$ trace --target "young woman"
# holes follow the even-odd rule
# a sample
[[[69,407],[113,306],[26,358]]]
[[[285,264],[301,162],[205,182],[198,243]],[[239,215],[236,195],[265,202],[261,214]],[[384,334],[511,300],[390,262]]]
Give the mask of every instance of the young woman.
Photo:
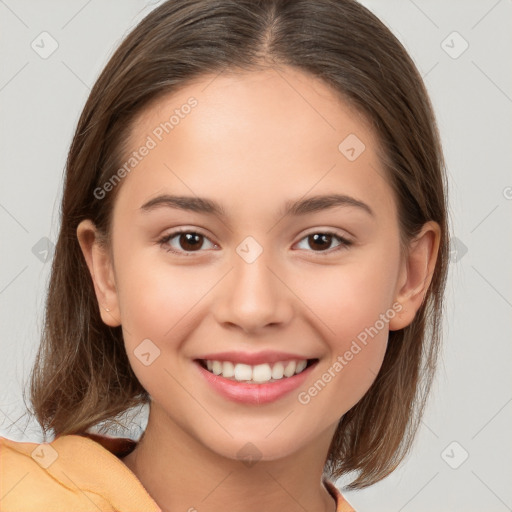
[[[342,474],[357,473],[348,489],[366,488],[391,473],[410,449],[432,381],[438,350],[449,246],[444,164],[436,123],[424,84],[406,51],[386,27],[364,7],[352,0],[170,0],[154,10],[125,39],[98,79],[83,110],[68,157],[62,204],[62,223],[52,267],[44,334],[31,381],[31,400],[38,423],[55,438],[41,445],[1,439],[3,510],[138,510],[353,511],[334,483]],[[150,404],[148,425],[139,442],[90,432],[100,422],[114,422],[121,413],[138,404]]]

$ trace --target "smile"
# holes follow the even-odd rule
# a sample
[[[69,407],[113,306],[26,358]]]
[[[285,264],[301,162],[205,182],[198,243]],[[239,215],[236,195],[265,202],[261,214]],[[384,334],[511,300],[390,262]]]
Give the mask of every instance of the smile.
[[[194,359],[195,366],[209,388],[226,399],[243,404],[261,406],[278,400],[290,394],[299,387],[303,385],[318,364],[319,359],[279,359],[274,353],[274,362],[263,363],[260,355],[258,364],[247,364],[248,356],[245,363],[215,359]]]
[[[207,360],[200,360],[198,361],[201,366],[211,373],[233,381],[252,383],[257,384],[270,383],[289,378],[295,375],[302,373],[305,369],[316,361],[315,359],[305,360],[292,359],[288,360],[252,365],[241,363],[235,363],[231,361]]]

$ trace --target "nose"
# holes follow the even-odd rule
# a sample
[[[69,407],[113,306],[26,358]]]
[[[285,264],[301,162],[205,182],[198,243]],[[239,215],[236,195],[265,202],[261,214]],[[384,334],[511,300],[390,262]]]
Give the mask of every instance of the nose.
[[[246,333],[256,333],[270,326],[281,327],[289,323],[293,315],[293,300],[294,294],[290,291],[285,274],[276,263],[271,261],[265,251],[254,261],[249,263],[235,253],[233,260],[233,267],[218,288],[218,292],[214,302],[214,313],[217,321],[222,325],[230,327],[236,326]]]

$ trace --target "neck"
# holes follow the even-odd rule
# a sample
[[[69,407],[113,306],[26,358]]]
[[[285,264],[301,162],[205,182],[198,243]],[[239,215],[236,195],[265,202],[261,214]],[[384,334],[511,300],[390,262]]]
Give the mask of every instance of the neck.
[[[163,512],[174,510],[210,512],[217,512],[228,508],[232,511],[257,512],[264,510],[268,512],[297,511],[334,512],[337,507],[334,500],[322,483],[324,465],[328,450],[336,425],[330,427],[322,436],[291,455],[274,460],[258,460],[257,456],[251,458],[251,445],[247,445],[248,459],[236,460],[219,455],[180,428],[153,402],[146,431],[134,450],[121,460],[138,478]],[[257,450],[253,447],[255,456]]]

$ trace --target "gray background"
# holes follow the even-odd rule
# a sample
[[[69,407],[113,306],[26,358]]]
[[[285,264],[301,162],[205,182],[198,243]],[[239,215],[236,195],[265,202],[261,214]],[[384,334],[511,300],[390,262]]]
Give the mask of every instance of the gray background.
[[[448,166],[452,235],[457,239],[449,276],[442,360],[429,405],[411,455],[392,475],[367,490],[343,493],[358,511],[512,511],[511,471],[512,459],[510,428],[512,413],[511,359],[512,346],[511,223],[512,195],[511,152],[512,60],[512,0],[450,1],[434,0],[366,0],[362,2],[385,22],[409,51],[426,81],[437,115]],[[0,435],[21,441],[41,442],[40,428],[23,416],[22,388],[27,379],[38,342],[53,243],[57,238],[62,180],[66,155],[81,110],[94,81],[125,34],[160,2],[79,0],[56,1],[0,0],[0,151],[1,173],[0,204],[0,324],[2,328],[0,370]],[[135,420],[130,431],[118,434],[137,437],[145,424],[144,410]],[[50,56],[40,54],[52,49],[53,39],[59,46]]]

